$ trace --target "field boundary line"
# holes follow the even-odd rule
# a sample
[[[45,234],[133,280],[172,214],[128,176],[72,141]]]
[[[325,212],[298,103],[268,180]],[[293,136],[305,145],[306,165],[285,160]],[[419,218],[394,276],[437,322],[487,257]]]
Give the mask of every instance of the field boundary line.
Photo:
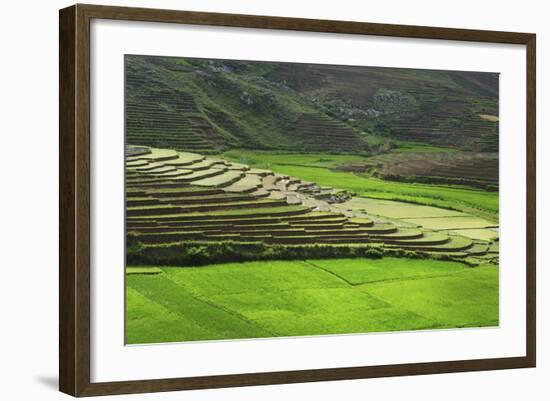
[[[238,312],[233,310],[227,309],[219,305],[208,299],[204,299],[204,297],[198,294],[192,290],[188,287],[175,281],[163,270],[163,272],[166,276],[166,278],[177,286],[183,288],[188,291],[191,297],[195,298],[198,301],[208,305],[214,308],[229,314],[235,317],[260,329],[265,331],[273,336],[277,336],[277,334],[263,327],[258,325],[255,321],[249,319]]]
[[[354,285],[358,286],[363,286],[371,284],[376,284],[388,282],[412,281],[416,281],[424,279],[433,279],[447,277],[464,274],[470,273],[470,269],[475,269],[478,267],[471,267],[466,270],[458,272],[449,273],[438,275],[431,275],[414,277],[406,278],[384,279],[368,282],[357,284]]]
[[[485,267],[488,268],[497,268],[489,264],[473,267],[469,267],[465,263],[465,270],[450,273],[429,275],[423,276],[404,278],[396,278],[382,279],[373,281],[363,282],[355,284],[343,277],[325,268],[307,260],[303,261],[312,266],[331,274],[336,277],[350,285],[354,287],[359,286],[363,286],[371,284],[375,284],[387,282],[412,281],[445,277],[470,273],[473,270]],[[456,261],[456,263],[462,263],[464,262]]]
[[[171,309],[159,302],[149,297],[143,292],[136,288],[131,285],[128,286],[142,296],[152,303],[160,307],[169,313],[175,315],[179,321],[185,322],[186,316],[180,312],[176,310]],[[210,328],[205,326],[199,322],[192,320],[192,323],[196,325],[207,332],[211,333],[216,336],[218,333]],[[171,342],[177,342],[182,340],[176,340]],[[126,329],[126,322],[125,324],[125,331]],[[188,340],[183,340],[184,341],[190,341]]]
[[[353,287],[355,285],[349,281],[345,278],[335,273],[312,262],[308,260],[304,260],[304,263],[323,271],[339,279],[349,285]]]

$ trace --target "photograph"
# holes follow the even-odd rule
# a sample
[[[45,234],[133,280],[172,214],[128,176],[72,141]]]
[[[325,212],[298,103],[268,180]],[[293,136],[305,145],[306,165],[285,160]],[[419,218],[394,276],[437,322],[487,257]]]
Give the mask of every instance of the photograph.
[[[125,344],[137,344],[248,339],[490,327],[499,327],[499,73],[488,71],[461,71],[137,55],[124,55],[125,185],[125,273]]]

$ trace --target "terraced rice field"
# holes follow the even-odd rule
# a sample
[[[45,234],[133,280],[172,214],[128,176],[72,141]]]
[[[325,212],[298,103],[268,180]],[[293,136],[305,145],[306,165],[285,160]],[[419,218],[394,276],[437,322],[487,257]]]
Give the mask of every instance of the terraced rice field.
[[[492,241],[499,238],[499,233],[498,228],[491,228],[487,229],[454,229],[449,232],[468,237],[474,239],[486,241]]]
[[[398,204],[386,201],[377,201],[358,198],[342,203],[346,198],[335,189],[320,186],[316,183],[262,169],[252,168],[246,165],[184,152],[146,147],[130,147],[128,151],[126,177],[127,199],[127,233],[144,246],[192,241],[204,243],[222,241],[237,243],[260,242],[269,245],[280,245],[351,244],[368,248],[374,244],[389,249],[413,250],[438,254],[451,253],[465,257],[481,255],[479,241],[445,231],[450,229],[485,228],[482,220],[462,213],[424,206]],[[462,224],[442,226],[449,216]],[[390,218],[398,218],[407,224],[395,224]],[[371,219],[369,215],[379,215],[390,219]]]
[[[160,342],[310,335],[489,326],[498,324],[498,268],[491,266],[472,268],[457,262],[385,258],[380,260],[364,259],[348,259],[257,262],[218,264],[201,267],[167,267],[163,268],[135,267],[127,270],[127,315],[126,342],[134,344]]]
[[[499,260],[498,191],[499,74],[466,72],[129,55],[125,56],[126,214],[126,343],[133,344],[187,341],[494,326],[499,324],[498,264]]]
[[[313,181],[320,185],[347,190],[361,197],[398,201],[455,210],[487,218],[492,221],[497,221],[499,206],[498,192],[455,185],[446,185],[423,183],[413,183],[389,181],[377,178],[367,173],[363,174],[347,171],[338,171],[337,167],[342,165],[367,163],[369,158],[359,156],[343,155],[313,155],[297,153],[293,154],[278,153],[274,155],[266,152],[244,151],[241,157],[237,151],[230,151],[225,154],[230,160],[246,161],[255,167],[262,168],[268,168],[276,173],[299,177],[304,180]],[[438,152],[430,152],[430,157]]]
[[[292,135],[301,141],[300,149],[306,149],[312,152],[343,151],[352,151],[358,154],[367,149],[365,142],[360,137],[352,128],[339,121],[330,118],[322,114],[311,114],[302,114],[297,120],[291,130]]]
[[[433,207],[386,200],[363,198],[354,198],[337,206],[343,210],[368,211],[371,215],[389,218],[396,224],[406,227],[416,227],[411,229],[432,230],[454,236],[456,241],[460,237],[468,238],[473,244],[469,251],[470,256],[490,255],[495,259],[499,252],[489,252],[489,244],[497,243],[499,237],[497,224],[482,218],[461,212]],[[405,230],[401,226],[401,231]]]
[[[403,140],[437,144],[452,145],[458,142],[466,142],[465,139],[471,143],[473,147],[482,151],[494,152],[498,150],[498,119],[483,117],[487,114],[478,114],[472,111],[463,97],[459,95],[450,97],[446,88],[425,88],[409,91],[412,96],[421,98],[427,103],[420,114],[412,113],[403,115],[396,121],[392,122],[392,134]],[[490,97],[480,98],[481,102],[486,102],[487,107],[494,108],[495,104]],[[445,102],[440,100],[445,98]]]
[[[423,182],[464,185],[493,190],[498,189],[499,174],[498,153],[450,152],[435,152],[428,157],[423,153],[405,153],[398,152],[378,156],[342,165],[335,170],[339,171],[362,172],[370,171],[378,177],[383,179],[410,182]]]
[[[402,219],[406,222],[412,223],[427,228],[437,230],[466,229],[475,229],[497,227],[495,224],[484,219],[472,216],[455,216],[453,217],[443,217],[445,218],[437,217]]]
[[[381,259],[315,259],[282,261],[272,260],[192,266],[133,265],[126,268],[126,342],[130,344],[183,341],[248,338],[490,326],[498,324],[498,248],[491,223],[467,213],[427,206],[384,200],[341,196],[337,190],[263,168],[252,168],[245,164],[199,154],[131,145],[127,150],[126,182],[127,198],[127,233],[146,251],[161,252],[164,246],[190,243],[200,245],[230,243],[245,247],[260,243],[269,247],[348,246],[381,249],[385,252],[404,251],[422,253],[429,257],[446,256],[456,261],[385,257]],[[326,156],[318,163],[332,165],[334,161]]]
[[[185,91],[177,90],[162,85],[158,82],[151,86],[149,80],[129,71],[126,78],[126,90],[129,95],[125,104],[126,118],[126,127],[127,143],[135,144],[183,149],[202,152],[220,151],[225,145],[225,140],[204,117],[199,110],[194,97]]]
[[[364,210],[371,214],[376,215],[384,216],[397,219],[418,218],[434,218],[438,217],[442,218],[451,217],[468,216],[465,213],[441,208],[414,204],[409,204],[402,202],[369,198],[355,197],[349,201],[342,204],[342,207],[358,210]]]

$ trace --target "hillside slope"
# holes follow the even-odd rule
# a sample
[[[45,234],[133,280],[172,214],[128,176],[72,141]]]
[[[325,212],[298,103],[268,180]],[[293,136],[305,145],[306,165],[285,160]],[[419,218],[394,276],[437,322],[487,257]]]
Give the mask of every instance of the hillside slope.
[[[323,65],[137,56],[126,56],[126,126],[128,143],[210,153],[236,148],[318,151],[340,153],[375,154],[394,146],[400,141],[413,141],[476,151],[493,152],[498,150],[498,73],[485,73]]]

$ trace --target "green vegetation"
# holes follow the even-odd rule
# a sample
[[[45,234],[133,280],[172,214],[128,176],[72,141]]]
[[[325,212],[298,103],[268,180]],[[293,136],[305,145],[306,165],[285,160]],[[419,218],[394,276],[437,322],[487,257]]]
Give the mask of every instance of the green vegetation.
[[[463,229],[470,229],[494,227],[494,223],[488,221],[480,218],[469,216],[452,216],[448,217],[424,218],[403,219],[404,221],[418,225],[426,228],[438,230]]]
[[[242,149],[235,149],[227,151],[223,155],[224,158],[246,164],[252,166],[260,166],[260,168],[271,169],[273,165],[293,165],[315,167],[321,167],[332,168],[347,163],[358,161],[367,160],[367,158],[359,155],[339,154],[315,153],[293,153],[277,151],[262,151]]]
[[[346,174],[348,181],[339,179],[339,188],[354,190],[349,184],[374,179],[330,170],[340,164],[358,160],[356,156],[319,154],[307,156],[303,162],[317,167],[276,164],[275,168],[299,168],[298,174],[284,174],[264,168],[251,168],[241,160],[231,163],[222,159],[130,147],[131,159],[126,171],[127,181],[127,343],[135,343],[326,334],[494,325],[498,323],[498,272],[494,264],[498,259],[498,250],[492,243],[446,231],[491,226],[489,221],[465,213],[431,206],[355,197],[303,178],[308,170],[322,172],[327,176]],[[292,154],[271,155],[261,152],[277,162],[297,162],[302,155]],[[178,171],[193,171],[186,180],[179,179]],[[173,169],[163,174],[156,173],[168,167]],[[137,158],[148,163],[135,165]]]
[[[204,213],[200,212],[194,213],[169,214],[157,215],[151,215],[146,217],[153,219],[165,219],[182,217],[183,218],[188,217],[222,218],[225,216],[232,216],[261,215],[265,214],[269,215],[284,214],[298,212],[306,212],[310,210],[309,208],[298,205],[286,205],[286,206],[262,208],[262,207],[247,209],[223,210],[210,213]]]
[[[409,184],[389,182],[370,177],[363,177],[348,173],[339,173],[328,170],[289,166],[285,166],[284,170],[278,166],[274,166],[275,171],[302,177],[303,179],[310,180],[316,179],[319,184],[324,185],[335,186],[355,192],[359,196],[378,197],[384,199],[389,198],[409,202],[414,199],[420,204],[427,204],[445,208],[450,206],[458,210],[470,211],[476,209],[496,214],[498,210],[498,194],[483,191],[468,189],[419,184]]]
[[[322,157],[293,154],[287,162],[286,154],[271,155],[267,156],[265,161],[261,158],[266,154],[261,152],[246,152],[247,160],[252,161],[251,165],[258,168],[270,168],[276,173],[299,177],[304,180],[313,181],[321,185],[344,189],[353,192],[356,196],[401,201],[444,208],[477,214],[492,219],[498,219],[498,193],[455,186],[447,186],[424,184],[393,182],[383,180],[366,175],[360,175],[349,172],[339,172],[323,167],[311,166],[308,162],[314,162]],[[339,158],[327,155],[328,163],[337,163]],[[293,164],[293,162],[303,156],[305,161],[299,164]],[[224,155],[230,159],[234,152],[229,152]],[[237,156],[234,160],[241,160]]]
[[[309,262],[316,266],[334,274],[351,285],[356,285],[403,279],[404,276],[408,279],[437,277],[451,274],[462,273],[471,269],[465,264],[457,262],[443,262],[431,259],[417,260],[405,258],[393,258],[389,257],[376,260],[354,259],[344,259],[326,260],[320,259],[310,260]]]
[[[396,181],[448,185],[459,185],[468,186],[489,191],[498,191],[499,172],[498,159],[498,153],[459,152],[451,150],[446,152],[439,149],[430,150],[428,156],[426,150],[414,147],[410,150],[406,147],[394,149],[391,153],[384,154],[350,162],[337,166],[336,170],[358,173],[363,173],[367,172],[372,176],[386,180]]]
[[[402,142],[410,142],[409,149],[431,152],[441,146],[477,151],[494,152],[498,150],[498,74],[367,67],[332,66],[301,64],[138,56],[126,56],[126,122],[129,143],[198,152],[205,154],[238,147],[242,148],[291,151],[297,149],[309,152],[373,154],[404,146]]]
[[[169,313],[170,319],[175,313],[178,321],[182,320],[184,327],[183,333],[195,339],[240,338],[247,336],[254,337],[264,337],[271,334],[239,316],[227,312],[218,306],[196,298],[193,294],[185,290],[185,288],[177,284],[165,274],[159,275],[127,275],[127,287],[134,290],[151,302],[160,306],[153,309],[150,305],[146,305],[146,311],[150,313],[149,317],[156,320],[151,314],[155,312]],[[138,317],[137,323],[142,325],[134,335],[132,328],[132,307],[130,303],[137,297],[131,296],[127,297],[128,321],[126,343],[136,342],[136,337],[144,332],[147,337],[150,325],[155,332],[164,325],[158,325],[148,319],[147,323],[141,321],[141,313],[134,311]],[[145,342],[157,342],[150,333]],[[177,337],[168,338],[164,337],[161,341],[178,341]],[[209,322],[207,329],[203,329],[205,321]],[[165,316],[161,316],[161,320],[165,321]],[[174,325],[170,324],[171,328],[174,331]],[[162,333],[163,337],[170,333]],[[146,300],[141,299],[142,304]],[[172,332],[172,336],[177,334]]]
[[[363,210],[371,214],[376,215],[384,216],[397,219],[410,218],[414,217],[418,218],[427,217],[425,218],[460,216],[466,216],[461,212],[429,206],[377,199],[354,197],[349,201],[342,204],[342,207],[354,210]]]
[[[274,172],[268,169],[251,168],[242,162],[228,162],[223,159],[199,157],[153,149],[130,147],[127,151],[132,154],[132,162],[137,157],[148,162],[145,166],[127,166],[127,260],[131,263],[169,265],[198,264],[251,260],[298,259],[323,257],[362,256],[377,257],[405,250],[409,257],[425,257],[426,252],[438,257],[461,258],[483,256],[489,248],[482,249],[467,236],[451,235],[443,230],[491,227],[493,223],[478,217],[451,210],[392,201],[352,197],[347,192]],[[349,155],[310,155],[306,163],[333,165],[351,160]],[[171,168],[170,175],[154,173],[168,166]],[[179,171],[195,171],[182,178],[177,175]],[[384,221],[375,221],[366,215],[380,216]],[[186,159],[184,167],[171,163]],[[323,167],[311,167],[319,171],[334,172]],[[279,153],[279,160],[284,161],[284,155]]]
[[[420,142],[416,142],[399,140],[394,140],[397,146],[392,149],[392,153],[454,153],[461,151],[455,148],[449,147],[436,146]]]
[[[384,300],[398,307],[406,308],[410,311],[437,322],[445,327],[473,327],[498,325],[499,319],[498,294],[498,270],[494,267],[479,267],[460,274],[437,277],[422,280],[398,281],[366,285],[365,289],[371,294]]]
[[[142,343],[218,339],[349,333],[457,327],[488,326],[498,324],[498,269],[494,267],[471,268],[461,263],[430,260],[414,260],[394,258],[374,259],[352,259],[252,262],[181,268],[173,267],[162,268],[162,274],[148,275],[127,275],[127,343]]]
[[[449,237],[442,234],[423,235],[419,241],[411,241],[395,239],[393,245],[390,240],[395,234],[387,234],[389,244],[385,248],[378,244],[314,244],[266,244],[256,237],[256,242],[238,242],[238,237],[229,235],[223,240],[203,242],[195,242],[191,235],[191,240],[170,243],[166,241],[159,244],[136,245],[136,237],[129,237],[130,247],[127,257],[127,263],[132,265],[143,264],[154,266],[196,266],[217,263],[241,261],[280,260],[301,260],[311,258],[324,258],[329,259],[347,257],[366,257],[372,259],[380,258],[384,256],[393,256],[406,257],[410,259],[421,259],[432,258],[436,260],[448,260],[453,258],[452,253],[472,246],[472,241],[464,237],[455,236]],[[154,273],[149,270],[143,271],[139,269],[128,268],[131,274]],[[469,250],[456,256],[463,258],[469,255]],[[425,240],[437,243],[427,244]],[[319,241],[314,237],[312,242]]]
[[[156,274],[163,273],[161,269],[157,267],[131,267],[127,266],[126,269],[126,273],[127,275],[136,274]]]
[[[498,229],[460,229],[458,230],[453,230],[449,232],[453,233],[474,239],[489,241],[493,240],[498,239]]]
[[[144,343],[489,326],[498,325],[498,200],[498,74],[484,73],[138,56],[125,56],[126,198],[126,343]]]

